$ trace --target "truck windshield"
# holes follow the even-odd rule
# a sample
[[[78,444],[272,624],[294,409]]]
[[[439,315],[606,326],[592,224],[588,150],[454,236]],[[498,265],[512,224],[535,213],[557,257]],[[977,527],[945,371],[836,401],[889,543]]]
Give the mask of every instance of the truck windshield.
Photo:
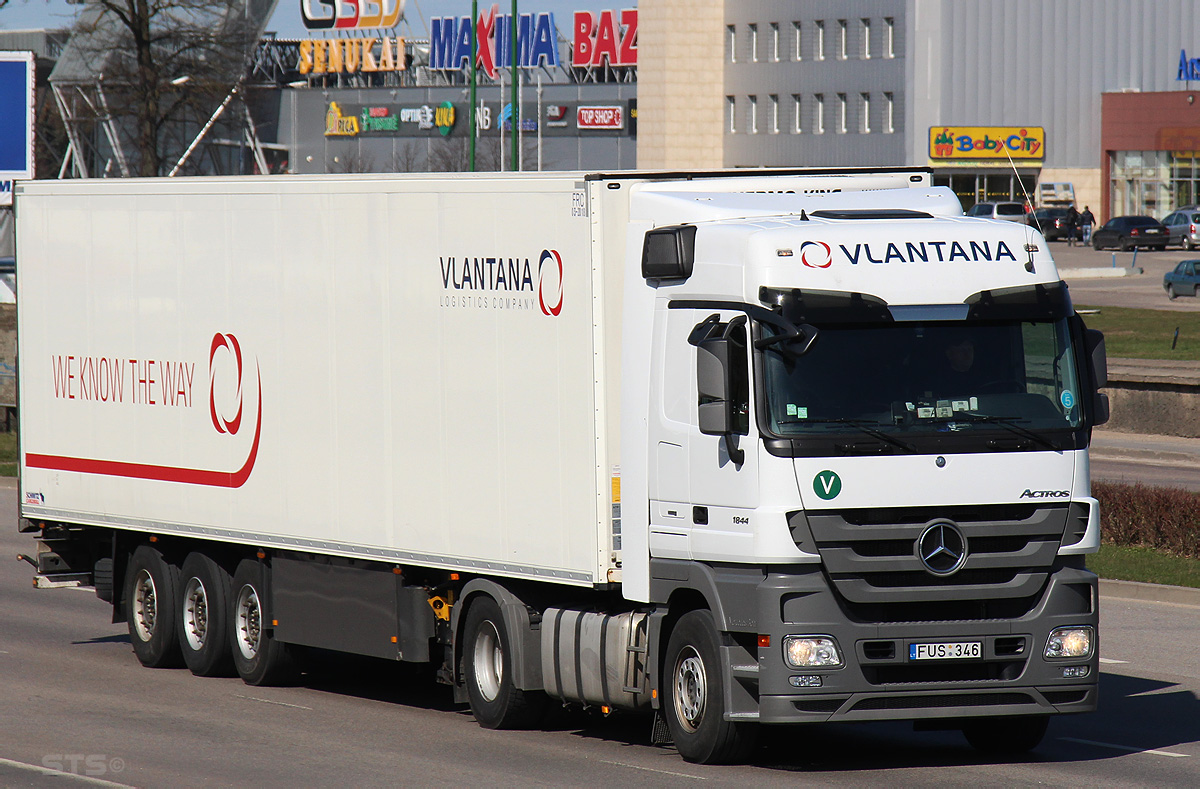
[[[1010,448],[1062,449],[1071,442],[1062,435],[1082,426],[1082,396],[1067,318],[1059,317],[1041,321],[1012,319],[834,324],[819,326],[819,340],[803,356],[789,355],[785,347],[766,345],[762,353],[765,429],[775,437],[810,439],[820,445],[822,437],[854,435],[861,441],[917,451],[935,446],[981,452],[996,444],[996,433],[1004,434]],[[766,324],[760,327],[765,338],[776,330]]]

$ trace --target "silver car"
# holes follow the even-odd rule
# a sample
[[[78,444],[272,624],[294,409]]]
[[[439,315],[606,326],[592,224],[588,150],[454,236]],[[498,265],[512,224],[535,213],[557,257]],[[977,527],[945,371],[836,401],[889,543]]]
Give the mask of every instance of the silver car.
[[[1200,248],[1200,206],[1185,206],[1168,215],[1163,221],[1163,225],[1167,228],[1169,236],[1168,245],[1180,244],[1185,251]]]
[[[966,212],[966,216],[986,218],[1018,222],[1026,222],[1027,211],[1024,204],[1019,202],[1005,201],[1003,202],[983,202],[977,203]]]

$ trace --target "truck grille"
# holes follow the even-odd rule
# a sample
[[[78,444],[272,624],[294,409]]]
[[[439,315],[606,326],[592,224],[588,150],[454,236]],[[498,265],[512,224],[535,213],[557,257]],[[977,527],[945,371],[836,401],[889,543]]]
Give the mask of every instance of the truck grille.
[[[859,621],[879,622],[971,620],[1013,618],[1027,614],[1040,598],[1069,526],[1074,539],[1072,508],[1069,504],[1039,506],[1030,504],[809,511],[792,515],[790,522],[798,543],[811,535],[833,589],[849,614]],[[918,554],[917,543],[933,523],[947,523],[955,526],[967,542],[966,558],[959,571],[939,576],[925,567]]]

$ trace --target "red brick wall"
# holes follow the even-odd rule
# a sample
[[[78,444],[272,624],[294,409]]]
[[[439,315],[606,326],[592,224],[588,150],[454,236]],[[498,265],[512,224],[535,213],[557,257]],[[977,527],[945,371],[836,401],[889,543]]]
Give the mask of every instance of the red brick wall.
[[[1200,151],[1200,90],[1147,93],[1106,93],[1102,95],[1101,122],[1101,185],[1103,197],[1099,219],[1101,223],[1107,220],[1111,201],[1110,188],[1110,155],[1116,151],[1129,150]]]

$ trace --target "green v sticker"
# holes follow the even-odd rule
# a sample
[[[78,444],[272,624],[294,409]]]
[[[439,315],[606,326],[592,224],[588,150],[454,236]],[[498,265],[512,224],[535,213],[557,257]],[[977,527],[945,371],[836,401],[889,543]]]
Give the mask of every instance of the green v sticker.
[[[814,491],[818,497],[824,500],[831,500],[838,496],[841,490],[842,484],[839,476],[834,472],[830,470],[825,470],[820,472],[814,477],[813,484]]]

